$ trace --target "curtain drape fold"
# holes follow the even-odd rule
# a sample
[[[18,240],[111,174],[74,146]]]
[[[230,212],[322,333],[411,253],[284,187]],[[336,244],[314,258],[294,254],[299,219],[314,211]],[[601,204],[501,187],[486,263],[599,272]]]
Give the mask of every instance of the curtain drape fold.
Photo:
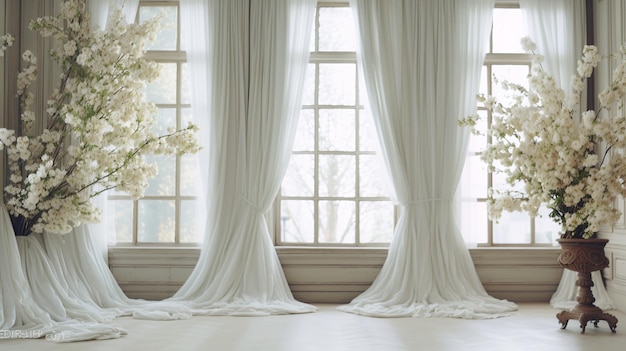
[[[567,93],[570,89],[571,77],[576,74],[577,61],[582,54],[583,46],[587,43],[586,36],[585,1],[554,0],[550,1],[536,0],[520,0],[520,5],[530,36],[537,45],[537,52],[544,56],[543,64],[546,72],[554,76],[559,84]],[[575,285],[578,273],[564,269],[559,285],[552,297],[550,302],[554,308],[563,309],[569,309],[577,304],[576,299],[578,289]],[[593,291],[596,299],[595,304],[604,310],[615,308],[607,292],[600,271],[592,272],[592,277],[594,284]],[[581,108],[587,107],[584,98],[581,102]]]
[[[402,209],[384,266],[371,287],[339,310],[378,317],[435,316],[470,318],[492,318],[506,315],[517,308],[515,304],[488,296],[481,284],[455,221],[454,196],[464,162],[468,137],[467,130],[458,126],[457,121],[475,110],[480,73],[491,23],[493,0],[467,1],[351,0],[360,38],[360,58],[372,112],[381,144],[382,155],[395,192],[394,196]]]
[[[265,217],[276,195],[288,164],[298,119],[305,71],[308,60],[308,47],[316,0],[276,0],[260,1],[238,0],[182,0],[181,4],[182,22],[188,24],[188,33],[194,33],[186,39],[193,88],[192,106],[195,119],[205,119],[202,138],[209,142],[205,147],[208,163],[202,171],[208,193],[205,237],[199,261],[190,277],[172,299],[192,302],[198,314],[256,315],[313,312],[315,307],[296,301],[290,291],[272,242]]]
[[[61,236],[47,233],[16,237],[5,206],[0,203],[0,304],[0,330],[10,329],[9,337],[39,338],[44,336],[58,342],[78,341],[96,339],[117,338],[127,333],[122,328],[106,323],[119,316],[133,314],[136,318],[163,319],[191,318],[190,307],[187,303],[163,301],[152,302],[127,298],[119,286],[101,254],[106,254],[106,226],[102,224],[95,225],[81,224],[69,233]],[[124,1],[112,1],[90,2],[97,19],[94,26],[104,29],[104,23],[111,6],[121,5]],[[137,10],[138,1],[134,0],[134,8],[124,8],[128,18],[132,19]],[[108,222],[107,218],[102,218],[103,223]]]

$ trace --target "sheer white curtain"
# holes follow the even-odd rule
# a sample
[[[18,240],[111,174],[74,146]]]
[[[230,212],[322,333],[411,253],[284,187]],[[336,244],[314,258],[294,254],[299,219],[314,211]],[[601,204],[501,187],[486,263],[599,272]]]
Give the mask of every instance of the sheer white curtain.
[[[339,307],[342,311],[380,317],[425,316],[439,316],[469,318],[492,318],[507,315],[518,308],[515,304],[488,296],[477,275],[468,251],[456,225],[453,199],[463,166],[468,135],[465,129],[458,127],[457,121],[475,110],[480,73],[490,28],[493,0],[468,1],[464,0],[424,1],[400,0],[352,0],[360,38],[360,57],[371,108],[380,140],[384,160],[402,211],[389,250],[388,257],[379,275],[370,288],[347,305]]]
[[[520,6],[531,37],[537,45],[537,51],[545,57],[543,63],[545,70],[556,78],[562,88],[568,93],[570,87],[571,77],[576,74],[577,61],[582,54],[583,47],[587,42],[586,38],[585,1],[555,0],[548,1],[540,0],[520,0]],[[565,268],[559,285],[551,300],[552,307],[563,309],[569,309],[577,304],[576,299],[578,289],[575,285],[576,273]],[[596,300],[595,304],[603,309],[613,309],[613,304],[605,288],[600,271],[592,272],[594,285],[593,290]],[[583,96],[581,102],[583,109],[586,105]]]
[[[0,330],[21,329],[41,331],[43,333],[50,332],[54,324],[51,317],[36,304],[33,298],[24,273],[21,269],[20,257],[14,234],[9,214],[0,198]]]
[[[92,23],[102,29],[104,29],[107,23],[108,16],[111,11],[116,8],[121,8],[128,23],[134,22],[137,11],[139,0],[87,0],[88,9],[91,14],[91,19]]]
[[[312,0],[182,0],[181,5],[183,20],[192,35],[187,48],[194,89],[192,104],[194,116],[208,119],[208,128],[201,129],[201,138],[209,139],[207,169],[203,171],[207,181],[207,200],[208,214],[205,237],[199,262],[189,278],[173,299],[193,302],[196,312],[205,314],[258,315],[313,312],[315,307],[296,301],[290,292],[270,236],[264,215],[269,209],[276,195],[289,160],[300,108],[301,94],[308,57],[308,45],[316,1]]]
[[[110,231],[114,231],[113,221],[105,210],[99,224],[83,224],[73,229],[73,231],[63,236],[47,235],[42,236],[42,244],[51,270],[55,274],[37,274],[39,280],[49,277],[54,277],[48,285],[56,291],[56,295],[67,315],[76,319],[102,322],[109,321],[119,316],[131,314],[137,318],[162,320],[183,319],[191,317],[189,304],[173,302],[152,302],[128,298],[119,286],[102,255],[107,253],[107,243],[106,238]],[[133,22],[138,8],[138,0],[90,1],[90,10],[94,16],[94,25],[103,30],[106,29],[108,14],[116,8],[121,8],[128,22]],[[33,293],[42,299],[50,295],[45,290],[41,291],[33,289]],[[106,209],[106,194],[97,199],[102,209]],[[36,249],[36,241],[29,244]],[[31,251],[24,253],[30,255]]]
[[[114,212],[114,204],[107,204],[107,193],[104,193],[93,200],[101,210],[102,214],[100,223],[90,224],[90,229],[92,240],[96,246],[100,251],[103,258],[108,264],[108,243],[115,243],[115,223],[112,217]],[[93,25],[103,30],[106,28],[109,14],[116,8],[121,8],[125,17],[127,22],[131,23],[134,22],[138,7],[139,0],[90,0],[86,2],[88,11],[91,13],[91,21]]]

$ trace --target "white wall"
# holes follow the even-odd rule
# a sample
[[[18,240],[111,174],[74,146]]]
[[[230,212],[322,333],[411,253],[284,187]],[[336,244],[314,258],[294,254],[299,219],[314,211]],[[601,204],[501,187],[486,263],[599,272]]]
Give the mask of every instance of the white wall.
[[[606,282],[608,292],[620,311],[626,311],[626,217],[622,216],[615,228],[602,231],[600,236],[610,240],[605,252],[610,261],[610,267],[603,271]],[[626,0],[595,0],[595,43],[598,47],[600,52],[605,54],[619,50],[620,46],[626,41]],[[615,60],[608,63],[603,62],[596,71],[596,95],[608,84],[609,74],[616,66]],[[617,204],[622,211],[626,208],[625,202],[622,198]]]

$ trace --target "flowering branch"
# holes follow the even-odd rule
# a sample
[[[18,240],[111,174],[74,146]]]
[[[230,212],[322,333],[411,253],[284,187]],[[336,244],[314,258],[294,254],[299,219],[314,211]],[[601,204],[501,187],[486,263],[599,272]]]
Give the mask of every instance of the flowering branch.
[[[18,75],[17,91],[21,109],[20,122],[16,131],[0,128],[0,150],[6,148],[10,175],[8,184],[5,188],[5,199],[16,233],[26,235],[32,232],[66,233],[82,222],[94,222],[99,220],[100,211],[90,199],[112,188],[129,193],[134,199],[142,196],[150,178],[156,174],[156,166],[143,157],[150,154],[181,154],[197,152],[199,148],[195,135],[197,128],[193,123],[181,130],[170,130],[165,136],[154,133],[156,106],[146,101],[144,90],[146,84],[154,80],[159,74],[158,65],[143,59],[146,43],[154,38],[158,29],[158,18],[138,24],[127,24],[119,9],[113,12],[105,32],[90,28],[90,17],[83,0],[65,0],[58,16],[38,18],[30,23],[30,28],[44,36],[53,38],[59,45],[49,52],[62,71],[59,86],[49,99],[47,111],[49,123],[41,134],[33,135],[30,128],[36,116],[30,109],[35,97],[28,89],[36,80],[36,58],[28,50],[21,56],[27,65]],[[1,53],[12,43],[12,36],[0,36]]]
[[[594,46],[585,46],[577,68],[577,75],[573,76],[569,95],[559,87],[554,78],[545,72],[542,66],[543,57],[535,54],[536,46],[529,38],[523,38],[522,45],[533,57],[528,89],[516,84],[501,82],[502,88],[512,93],[511,105],[504,106],[491,96],[479,96],[478,100],[492,113],[493,119],[487,131],[492,141],[482,155],[482,159],[489,165],[490,170],[504,174],[511,189],[490,189],[488,202],[490,219],[500,218],[503,211],[526,211],[536,216],[541,205],[551,209],[550,217],[562,226],[563,238],[590,238],[595,236],[601,225],[612,225],[620,218],[621,212],[613,206],[617,195],[626,196],[626,155],[616,151],[626,149],[626,118],[618,112],[612,112],[613,107],[626,97],[626,49],[622,49],[620,63],[613,73],[609,86],[598,95],[600,106],[597,111],[581,111],[580,103],[585,81],[590,78],[593,70],[603,58]],[[476,129],[477,115],[461,120],[460,124]],[[603,145],[604,150],[600,159],[597,153]]]

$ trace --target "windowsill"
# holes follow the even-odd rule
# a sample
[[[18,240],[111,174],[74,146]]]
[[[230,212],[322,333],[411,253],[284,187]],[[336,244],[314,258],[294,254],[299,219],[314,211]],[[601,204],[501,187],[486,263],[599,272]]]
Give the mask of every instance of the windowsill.
[[[388,247],[360,247],[320,246],[275,246],[276,252],[288,252],[292,253],[299,252],[344,252],[348,253],[361,252],[388,252]],[[135,250],[140,251],[200,251],[202,246],[187,246],[145,245],[121,245],[117,246],[109,246],[108,251],[130,251]],[[533,251],[537,250],[554,251],[560,250],[559,246],[479,246],[467,248],[470,252],[477,251]]]

